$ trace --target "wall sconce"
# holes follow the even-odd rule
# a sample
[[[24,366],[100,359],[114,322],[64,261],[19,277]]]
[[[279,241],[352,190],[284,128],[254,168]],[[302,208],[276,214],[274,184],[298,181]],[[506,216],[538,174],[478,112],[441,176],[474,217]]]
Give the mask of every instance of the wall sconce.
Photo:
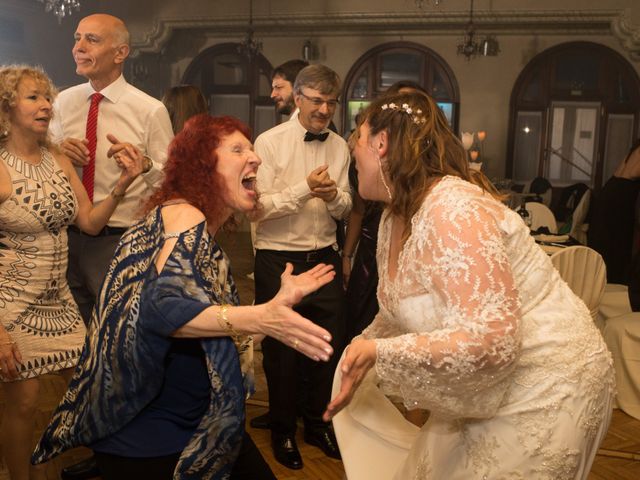
[[[500,47],[498,42],[496,38],[492,36],[488,36],[480,43],[480,54],[483,56],[497,56],[500,52]]]
[[[304,43],[302,49],[302,57],[305,61],[309,62],[311,60],[315,60],[317,57],[316,52],[316,48],[315,46],[310,39],[307,39]]]

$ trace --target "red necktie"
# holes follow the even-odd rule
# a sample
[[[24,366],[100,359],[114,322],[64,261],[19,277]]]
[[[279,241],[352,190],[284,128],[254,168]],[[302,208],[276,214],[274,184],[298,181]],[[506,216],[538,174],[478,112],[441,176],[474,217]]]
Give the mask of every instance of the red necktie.
[[[93,201],[94,185],[95,162],[97,139],[97,130],[98,110],[100,101],[105,97],[99,93],[94,93],[91,97],[91,102],[88,115],[86,127],[86,134],[85,136],[88,142],[89,156],[89,162],[83,169],[82,182],[86,190],[91,201]]]

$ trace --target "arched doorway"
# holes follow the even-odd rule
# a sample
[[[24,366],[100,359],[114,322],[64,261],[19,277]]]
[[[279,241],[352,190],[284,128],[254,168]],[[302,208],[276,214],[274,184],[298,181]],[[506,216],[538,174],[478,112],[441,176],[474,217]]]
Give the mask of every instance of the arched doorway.
[[[254,137],[276,125],[278,119],[273,103],[270,98],[272,65],[260,52],[250,57],[240,52],[238,43],[223,43],[208,48],[201,52],[190,64],[183,75],[182,83],[195,85],[199,87],[209,102],[210,112],[215,115],[233,115],[251,126]]]
[[[343,121],[342,123],[345,133],[355,127],[355,116],[372,100],[385,92],[389,86],[400,80],[410,80],[423,86],[440,105],[454,130],[457,131],[459,111],[459,93],[457,80],[447,63],[434,51],[420,44],[409,42],[393,42],[377,46],[364,53],[354,64],[345,78],[342,102]]]
[[[638,132],[640,105],[640,80],[632,67],[620,54],[605,46],[590,42],[570,42],[553,47],[541,53],[531,60],[518,77],[511,94],[507,174],[516,181],[525,181],[541,175],[555,185],[567,185],[580,182],[597,189],[610,177],[617,164],[625,155]]]

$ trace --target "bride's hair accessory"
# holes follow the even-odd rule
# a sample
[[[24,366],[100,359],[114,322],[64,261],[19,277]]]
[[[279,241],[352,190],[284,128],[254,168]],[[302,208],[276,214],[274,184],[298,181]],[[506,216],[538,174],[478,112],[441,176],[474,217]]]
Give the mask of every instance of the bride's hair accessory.
[[[386,103],[381,106],[381,110],[385,110],[389,109],[403,112],[411,117],[414,123],[418,125],[426,122],[425,118],[422,114],[422,109],[415,109],[405,103],[399,106],[394,103]]]

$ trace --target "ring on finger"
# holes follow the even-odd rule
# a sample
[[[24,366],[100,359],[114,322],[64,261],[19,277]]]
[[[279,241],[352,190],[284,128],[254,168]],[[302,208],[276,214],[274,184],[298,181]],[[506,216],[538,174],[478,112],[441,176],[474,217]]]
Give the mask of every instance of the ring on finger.
[[[297,351],[299,344],[299,340],[297,339],[295,339],[293,345],[294,349],[296,349]]]

